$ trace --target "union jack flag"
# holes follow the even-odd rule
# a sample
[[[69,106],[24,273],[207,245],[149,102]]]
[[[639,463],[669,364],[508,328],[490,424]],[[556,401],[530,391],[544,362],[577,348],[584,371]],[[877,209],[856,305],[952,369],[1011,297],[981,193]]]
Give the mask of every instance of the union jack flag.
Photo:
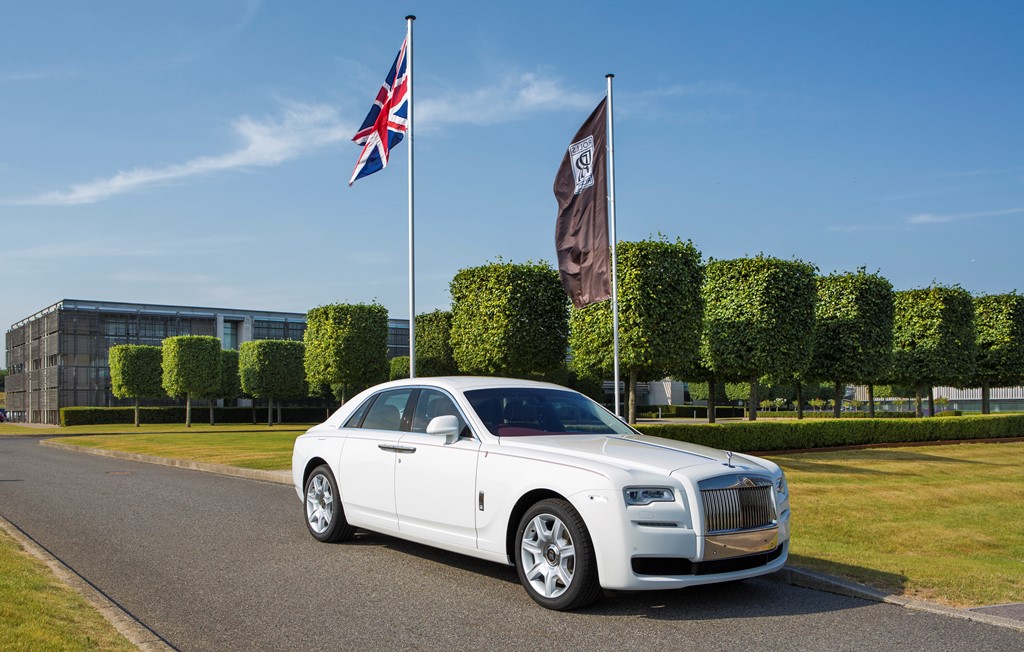
[[[356,144],[364,146],[349,182],[350,187],[356,180],[387,167],[390,150],[402,140],[408,128],[409,84],[406,59],[408,38],[406,38],[377,96],[373,105],[359,130],[352,139]]]

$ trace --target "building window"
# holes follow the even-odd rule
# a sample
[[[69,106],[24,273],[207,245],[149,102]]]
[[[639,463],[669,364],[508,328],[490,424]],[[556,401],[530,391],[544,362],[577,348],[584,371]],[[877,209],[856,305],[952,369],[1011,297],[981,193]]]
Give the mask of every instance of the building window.
[[[222,348],[227,349],[238,349],[238,330],[239,323],[234,321],[224,321],[223,326]]]

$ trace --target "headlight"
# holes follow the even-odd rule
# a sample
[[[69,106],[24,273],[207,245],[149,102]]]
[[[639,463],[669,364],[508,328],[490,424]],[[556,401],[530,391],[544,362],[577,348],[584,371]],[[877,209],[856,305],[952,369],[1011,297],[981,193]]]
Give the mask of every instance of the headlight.
[[[675,502],[675,493],[673,489],[669,487],[627,487],[623,490],[625,502],[627,506],[637,506],[648,505],[654,502]]]
[[[776,481],[776,489],[777,495],[782,496],[788,494],[788,488],[785,476],[780,476]]]

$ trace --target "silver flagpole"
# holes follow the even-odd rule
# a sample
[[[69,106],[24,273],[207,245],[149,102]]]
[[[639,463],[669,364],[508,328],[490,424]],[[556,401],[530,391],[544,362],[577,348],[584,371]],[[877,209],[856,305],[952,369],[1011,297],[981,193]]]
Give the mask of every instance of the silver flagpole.
[[[409,248],[409,372],[410,378],[415,378],[415,299],[414,232],[414,152],[413,109],[413,28],[414,15],[407,15],[407,47],[406,60],[408,80],[408,100],[407,131],[409,139],[408,152],[408,212]]]
[[[621,418],[620,395],[619,317],[617,295],[617,244],[615,206],[615,197],[613,115],[612,82],[614,74],[607,74],[607,137],[609,181],[608,188],[609,213],[611,244],[611,258],[612,276],[611,285],[613,321],[614,379],[614,389],[615,415]]]

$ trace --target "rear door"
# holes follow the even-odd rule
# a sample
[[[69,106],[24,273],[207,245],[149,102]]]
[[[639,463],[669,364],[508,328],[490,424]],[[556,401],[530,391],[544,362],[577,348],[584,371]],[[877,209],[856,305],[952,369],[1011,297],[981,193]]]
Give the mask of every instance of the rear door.
[[[338,481],[347,518],[350,523],[370,529],[396,530],[398,525],[395,500],[395,466],[400,454],[401,425],[414,390],[410,387],[381,392],[372,398],[368,410],[358,410],[353,419],[344,426],[346,437],[341,456]]]

